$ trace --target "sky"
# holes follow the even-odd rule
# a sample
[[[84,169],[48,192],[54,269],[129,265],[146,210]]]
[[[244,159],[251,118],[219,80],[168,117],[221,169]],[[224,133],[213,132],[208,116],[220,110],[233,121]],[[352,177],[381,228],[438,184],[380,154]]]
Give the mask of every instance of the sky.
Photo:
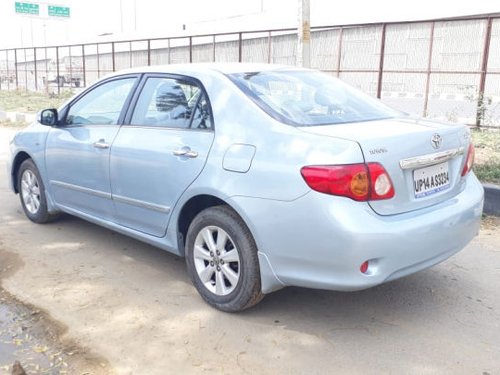
[[[162,0],[57,0],[53,2],[46,0],[0,0],[0,48],[29,47],[34,45],[38,47],[101,41],[121,40],[201,34],[234,31],[263,30],[297,26],[298,0]],[[322,26],[361,23],[426,19],[500,12],[500,0],[423,0],[415,1],[393,0],[353,0],[340,2],[332,0],[311,0],[311,26]],[[40,16],[19,15],[15,13],[15,1],[36,3],[40,5]],[[48,17],[46,10],[49,4],[70,7],[70,18]]]

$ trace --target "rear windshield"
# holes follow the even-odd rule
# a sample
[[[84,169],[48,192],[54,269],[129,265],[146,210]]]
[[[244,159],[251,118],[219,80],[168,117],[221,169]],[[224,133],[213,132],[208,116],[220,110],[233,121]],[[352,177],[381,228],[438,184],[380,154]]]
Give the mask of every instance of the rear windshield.
[[[230,74],[229,78],[247,95],[259,105],[263,110],[276,119],[287,124],[297,126],[309,126],[378,120],[401,116],[403,114],[388,107],[381,102],[347,85],[338,79],[317,71],[279,70],[271,71]]]

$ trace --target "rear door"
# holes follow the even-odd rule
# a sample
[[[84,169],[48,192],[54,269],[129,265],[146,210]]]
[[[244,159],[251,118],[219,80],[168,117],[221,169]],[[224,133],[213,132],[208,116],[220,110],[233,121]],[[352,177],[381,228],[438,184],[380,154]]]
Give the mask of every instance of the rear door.
[[[144,77],[135,100],[135,107],[127,117],[126,124],[121,127],[111,148],[110,169],[112,196],[116,212],[116,221],[122,225],[160,238],[165,234],[171,211],[182,194],[202,170],[207,158],[214,136],[212,117],[208,98],[200,82],[190,78],[159,75],[149,75]]]

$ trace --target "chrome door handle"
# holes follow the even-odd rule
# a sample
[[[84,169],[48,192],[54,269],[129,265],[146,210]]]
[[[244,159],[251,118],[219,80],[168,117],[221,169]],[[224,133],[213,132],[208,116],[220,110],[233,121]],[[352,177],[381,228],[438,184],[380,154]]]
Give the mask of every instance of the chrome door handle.
[[[174,150],[173,153],[176,156],[185,156],[191,158],[195,158],[198,156],[198,152],[192,150],[188,147],[184,147],[178,150]]]
[[[108,149],[110,146],[110,144],[105,142],[105,140],[104,139],[100,139],[99,141],[93,143],[93,145],[95,148],[104,149]]]

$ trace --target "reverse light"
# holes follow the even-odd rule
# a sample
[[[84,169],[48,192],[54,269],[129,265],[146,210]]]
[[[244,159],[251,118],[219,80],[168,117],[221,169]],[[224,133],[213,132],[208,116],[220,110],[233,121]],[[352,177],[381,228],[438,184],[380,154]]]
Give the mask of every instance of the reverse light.
[[[378,200],[389,199],[394,196],[394,189],[390,178],[388,174],[382,165],[377,163],[369,163],[368,166],[372,188],[373,190],[370,199],[373,200]]]
[[[394,189],[390,178],[383,166],[378,163],[339,165],[311,166],[306,166],[301,169],[301,173],[304,179],[310,188],[316,191],[332,195],[345,196],[357,201],[380,200],[393,198],[394,194]]]
[[[469,146],[466,161],[462,171],[461,176],[464,176],[468,174],[472,168],[472,167],[474,163],[475,152],[474,147],[472,143],[469,144]]]

